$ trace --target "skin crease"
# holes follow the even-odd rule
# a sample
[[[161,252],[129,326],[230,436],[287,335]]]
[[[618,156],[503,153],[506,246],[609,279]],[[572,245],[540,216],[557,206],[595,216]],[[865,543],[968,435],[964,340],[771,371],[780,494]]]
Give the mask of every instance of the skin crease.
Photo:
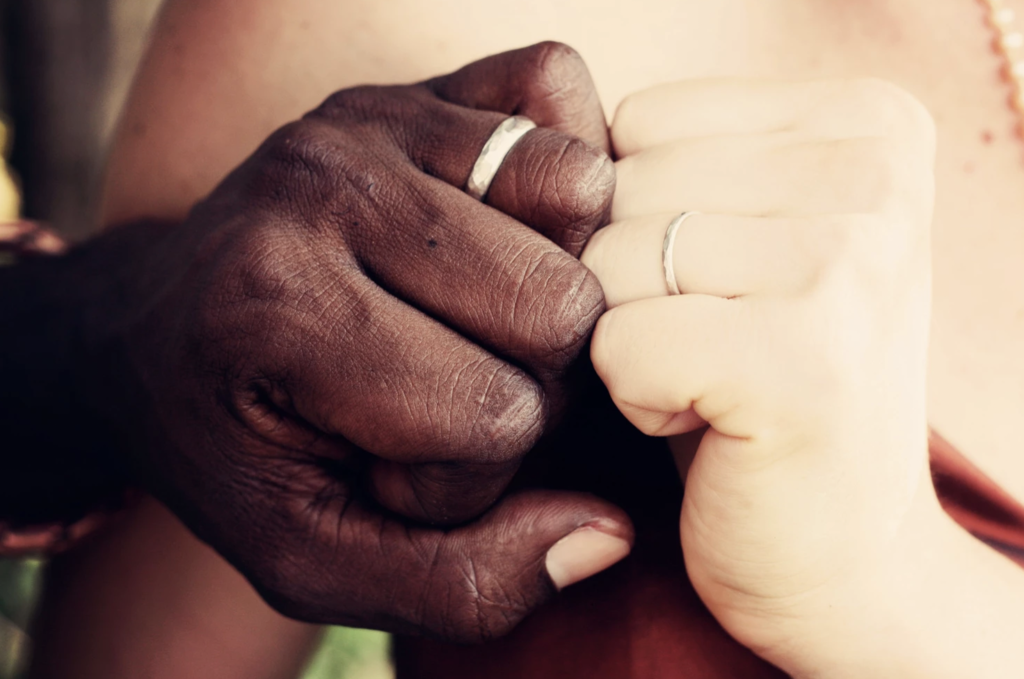
[[[1016,424],[1024,405],[1024,276],[1018,263],[1024,240],[1019,218],[1024,212],[1024,146],[1010,133],[1014,124],[980,7],[971,0],[885,0],[823,3],[810,0],[719,0],[715,2],[527,2],[510,11],[506,5],[456,2],[322,2],[252,3],[207,3],[171,2],[127,112],[110,164],[106,218],[112,222],[154,213],[177,218],[278,124],[317,104],[328,91],[360,82],[405,82],[449,70],[482,55],[552,37],[573,45],[587,61],[609,114],[627,93],[661,82],[687,78],[730,75],[797,78],[875,76],[894,81],[922,100],[936,119],[938,128],[937,199],[933,233],[935,287],[929,371],[929,410],[931,423],[1017,498],[1024,498],[1024,434]],[[223,567],[215,559],[197,555],[212,572]],[[616,49],[607,49],[607,36],[614,36]],[[210,67],[227,61],[233,68]]]

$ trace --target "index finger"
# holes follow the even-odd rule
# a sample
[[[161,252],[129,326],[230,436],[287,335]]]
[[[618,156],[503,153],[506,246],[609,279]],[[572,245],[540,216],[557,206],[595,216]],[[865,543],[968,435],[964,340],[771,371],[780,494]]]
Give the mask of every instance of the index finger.
[[[837,80],[792,81],[732,78],[690,80],[657,86],[625,97],[615,114],[610,133],[616,154],[622,157],[678,140],[705,137],[786,132],[799,133],[809,138],[847,138],[861,136],[882,136],[905,129],[908,116],[925,134],[931,125],[927,111],[915,99],[892,84],[873,78]]]
[[[468,65],[451,74],[427,81],[427,86],[442,99],[466,107],[527,116],[541,127],[547,127],[579,138],[608,153],[611,147],[605,115],[590,73],[580,55],[569,46],[555,42],[543,42],[532,46],[491,56]]]

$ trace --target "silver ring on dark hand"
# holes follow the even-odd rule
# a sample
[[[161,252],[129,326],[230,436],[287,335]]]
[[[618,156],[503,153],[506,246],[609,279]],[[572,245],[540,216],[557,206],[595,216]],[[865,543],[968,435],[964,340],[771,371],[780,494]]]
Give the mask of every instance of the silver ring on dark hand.
[[[498,170],[513,146],[528,132],[536,127],[535,123],[526,116],[510,116],[498,126],[484,145],[473,167],[466,185],[465,191],[472,197],[478,200],[483,201]]]

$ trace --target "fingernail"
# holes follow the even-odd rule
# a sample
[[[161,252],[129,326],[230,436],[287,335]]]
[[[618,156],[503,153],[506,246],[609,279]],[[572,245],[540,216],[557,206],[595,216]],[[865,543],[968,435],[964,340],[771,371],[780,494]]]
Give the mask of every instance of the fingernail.
[[[604,570],[627,556],[631,549],[631,543],[621,537],[610,534],[592,526],[584,526],[567,535],[550,548],[546,556],[546,569],[558,591]]]

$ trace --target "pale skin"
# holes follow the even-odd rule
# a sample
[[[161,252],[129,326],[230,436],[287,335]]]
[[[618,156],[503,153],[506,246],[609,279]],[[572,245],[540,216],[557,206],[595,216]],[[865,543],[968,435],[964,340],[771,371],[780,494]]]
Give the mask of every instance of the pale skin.
[[[626,98],[611,125],[620,178],[611,225],[593,237],[582,259],[601,279],[610,308],[595,331],[591,357],[620,410],[644,433],[671,437],[710,424],[695,452],[681,439],[673,448],[686,483],[680,532],[688,575],[709,609],[733,636],[795,677],[897,676],[902,677],[1013,676],[1023,659],[1016,641],[1024,627],[1022,579],[1018,567],[968,538],[944,515],[934,495],[927,466],[925,376],[930,294],[930,224],[932,220],[934,132],[926,110],[909,96],[882,81],[864,80],[793,83],[707,79],[656,88]],[[684,221],[673,252],[681,296],[668,296],[657,257],[666,224],[683,204],[703,212]]]
[[[898,424],[916,429],[892,433],[889,450],[907,465],[896,475],[903,479],[922,458],[924,405],[931,423],[1017,498],[1024,498],[1024,434],[1015,424],[1024,404],[1024,274],[1019,266],[1024,240],[1019,218],[1024,214],[1024,145],[1009,134],[1013,121],[978,7],[970,0],[894,0],[856,3],[746,0],[625,3],[561,2],[522,6],[453,2],[213,2],[171,1],[130,101],[110,163],[106,218],[110,223],[142,216],[179,217],[274,128],[315,105],[333,90],[363,82],[406,82],[450,70],[483,55],[553,37],[573,45],[588,62],[609,115],[626,95],[659,83],[709,77],[844,79],[872,76],[896,83],[921,101],[936,121],[935,204],[931,224],[934,291],[926,395],[919,375],[908,376],[907,414]],[[896,497],[878,512],[893,521],[885,537],[865,527],[866,544],[891,544],[895,581],[852,577],[828,595],[863,601],[863,618],[832,619],[816,610],[826,599],[813,600],[795,619],[816,618],[819,636],[794,622],[795,646],[758,635],[750,601],[724,600],[687,560],[699,591],[730,632],[797,676],[944,676],[922,660],[928,652],[950,676],[1013,676],[1006,669],[1024,624],[1018,616],[1024,594],[1021,574],[1003,558],[970,539],[940,516],[925,482],[910,501]],[[156,579],[180,567],[159,553],[130,566],[112,552],[90,556],[114,574],[87,587],[97,601],[133,597],[116,571],[144,568]],[[316,634],[269,612],[247,589],[222,603],[183,585],[179,597],[201,601],[213,624],[245,599],[266,616],[266,640]],[[207,548],[186,538],[173,557],[210,577],[239,578]],[[743,213],[739,196],[723,196],[723,202],[709,206],[664,202],[619,214],[667,216],[683,208],[726,214]],[[651,199],[646,188],[623,184],[617,206]],[[877,659],[879,666],[857,666],[830,643],[839,636],[857,661]],[[211,676],[254,676],[227,660]],[[663,139],[644,142],[620,154],[637,159]],[[939,649],[972,661],[970,672],[935,651]],[[169,676],[198,676],[195,668],[163,666]],[[186,650],[191,640],[170,634],[160,642]],[[892,627],[870,626],[883,604]],[[921,645],[889,643],[913,629]],[[916,167],[929,149],[903,151]],[[910,233],[923,230],[920,213],[915,222],[898,224]],[[924,346],[909,342],[899,350],[919,357]],[[655,265],[661,235],[649,227]],[[683,540],[698,539],[684,515]],[[172,522],[161,523],[168,534],[185,531]],[[865,555],[865,573],[882,562]],[[677,270],[695,276],[693,267],[681,260]],[[151,503],[143,512],[157,516],[165,510]],[[838,136],[865,133],[839,125]],[[861,365],[882,371],[880,357]],[[864,293],[866,310],[880,295]],[[137,648],[117,650],[124,655],[147,653]],[[176,630],[171,612],[163,630]],[[666,134],[697,137],[691,129]],[[647,409],[674,415],[673,407]],[[278,677],[287,662],[266,674]],[[96,676],[111,676],[97,663]]]

